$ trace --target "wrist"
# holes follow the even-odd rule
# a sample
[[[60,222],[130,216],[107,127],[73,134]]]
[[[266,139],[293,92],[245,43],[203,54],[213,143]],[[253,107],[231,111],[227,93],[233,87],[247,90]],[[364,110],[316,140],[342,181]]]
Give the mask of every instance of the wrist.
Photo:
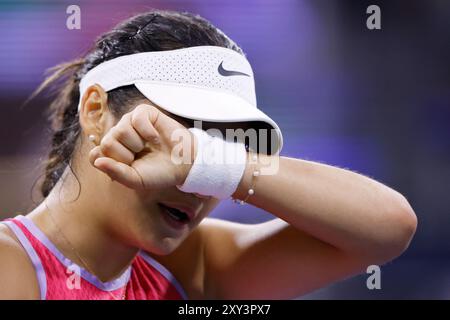
[[[254,197],[260,188],[258,188],[259,180],[265,175],[276,175],[279,167],[279,155],[272,155],[260,154],[253,152],[247,152],[247,163],[241,180],[232,196],[236,203],[237,202],[243,204]]]
[[[227,199],[234,193],[244,172],[246,163],[246,153],[244,144],[227,141],[219,137],[210,135],[206,132],[196,128],[189,128],[196,138],[197,143],[195,149],[195,159],[189,171],[185,180],[181,185],[176,185],[181,191],[189,193],[195,193],[206,196],[211,196],[220,199]]]
[[[232,198],[237,202],[244,204],[249,198],[255,194],[255,190],[256,180],[261,174],[260,166],[261,162],[260,159],[265,155],[258,154],[254,152],[247,152],[246,162],[246,166],[241,180],[235,192],[233,193]]]
[[[252,164],[251,157],[252,157],[252,153],[248,152],[246,152],[246,163],[245,167],[244,172],[236,190],[232,195],[232,198],[241,200],[243,199],[247,196],[252,180],[253,176],[254,164]]]

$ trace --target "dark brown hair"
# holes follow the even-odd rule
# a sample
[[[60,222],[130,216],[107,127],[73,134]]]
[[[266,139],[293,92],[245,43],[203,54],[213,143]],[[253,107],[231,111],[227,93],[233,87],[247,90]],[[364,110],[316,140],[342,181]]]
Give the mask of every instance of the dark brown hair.
[[[69,166],[72,171],[71,162],[72,156],[81,131],[78,117],[79,87],[80,79],[91,69],[103,62],[120,56],[142,52],[172,50],[181,48],[206,45],[219,46],[231,49],[243,54],[242,50],[222,32],[206,20],[197,15],[170,11],[153,10],[129,18],[98,38],[93,46],[84,57],[57,66],[51,69],[52,73],[39,87],[33,94],[31,98],[43,91],[52,88],[56,93],[55,98],[50,105],[48,111],[48,117],[51,122],[52,134],[51,147],[45,167],[45,175],[41,187],[42,196],[46,197],[61,177],[65,169]],[[127,86],[108,91],[108,107],[114,116],[119,117],[127,111],[132,103],[145,98],[134,86]]]

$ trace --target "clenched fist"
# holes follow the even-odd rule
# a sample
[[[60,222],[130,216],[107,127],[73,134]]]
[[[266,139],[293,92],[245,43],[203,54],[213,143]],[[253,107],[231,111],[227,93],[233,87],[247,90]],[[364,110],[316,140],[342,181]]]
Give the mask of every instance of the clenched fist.
[[[123,115],[119,122],[106,133],[99,144],[90,151],[89,158],[92,165],[106,174],[116,181],[130,188],[137,189],[158,189],[183,184],[195,159],[196,143],[195,136],[181,124],[160,111],[154,106],[142,104],[130,112]]]

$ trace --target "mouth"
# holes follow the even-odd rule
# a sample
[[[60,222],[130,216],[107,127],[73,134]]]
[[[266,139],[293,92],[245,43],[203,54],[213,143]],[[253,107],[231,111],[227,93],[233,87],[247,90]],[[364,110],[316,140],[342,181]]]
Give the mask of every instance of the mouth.
[[[179,206],[170,205],[163,203],[158,203],[158,205],[161,210],[163,217],[168,224],[176,229],[180,229],[187,225],[191,222],[195,215],[189,209],[183,208]]]

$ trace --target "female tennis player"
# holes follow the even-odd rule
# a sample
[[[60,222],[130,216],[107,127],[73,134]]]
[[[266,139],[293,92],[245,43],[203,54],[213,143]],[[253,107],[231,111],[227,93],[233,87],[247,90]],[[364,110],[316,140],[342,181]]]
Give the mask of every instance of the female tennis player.
[[[186,13],[151,11],[130,18],[99,38],[91,50],[82,58],[58,67],[36,92],[56,85],[57,95],[49,108],[53,131],[52,143],[41,188],[44,201],[25,216],[19,215],[0,224],[0,299],[292,299],[336,281],[365,271],[369,265],[385,263],[400,255],[408,246],[416,228],[416,216],[405,198],[399,193],[384,185],[357,173],[323,164],[279,156],[283,141],[280,129],[273,120],[257,108],[252,70],[241,49],[229,38],[203,18]],[[261,208],[274,215],[274,219],[263,223],[244,224],[208,218],[208,214],[225,198]]]

